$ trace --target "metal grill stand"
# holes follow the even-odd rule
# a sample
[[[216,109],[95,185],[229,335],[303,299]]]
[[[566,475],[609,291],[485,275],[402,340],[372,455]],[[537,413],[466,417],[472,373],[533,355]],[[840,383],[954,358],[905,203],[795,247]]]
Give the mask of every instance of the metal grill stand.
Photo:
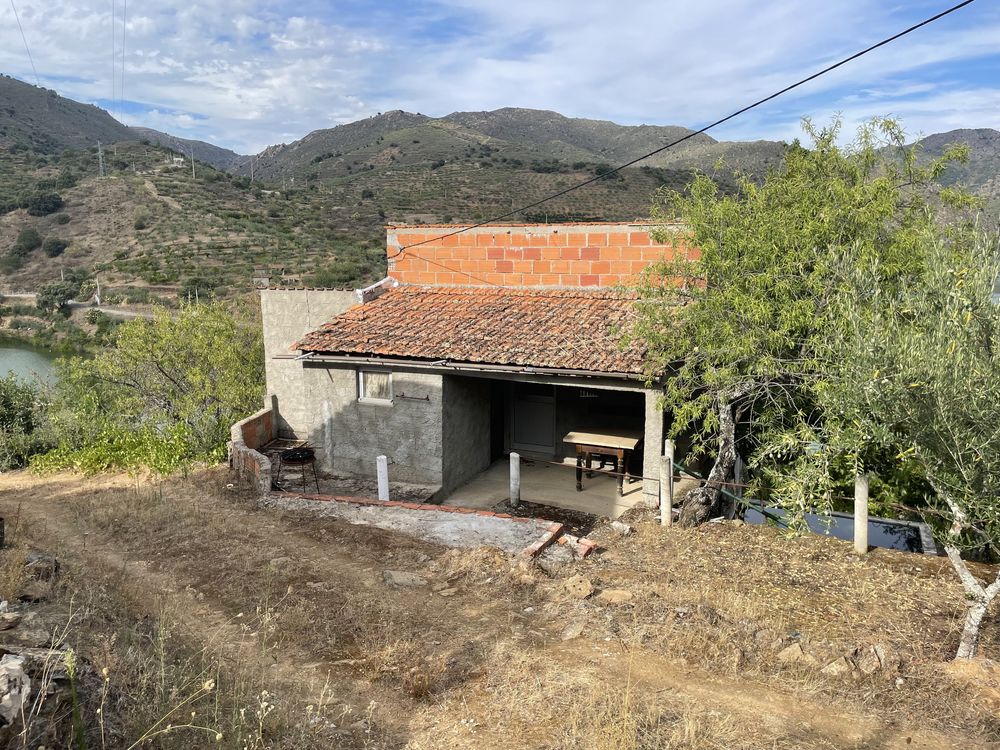
[[[311,468],[317,493],[319,493],[318,476],[315,467],[315,452],[312,448],[304,447],[282,450],[278,456],[278,471],[274,483],[280,488],[280,480],[282,471],[286,466],[299,469],[301,473],[301,484],[303,493],[306,488],[306,474],[305,470],[307,466]]]

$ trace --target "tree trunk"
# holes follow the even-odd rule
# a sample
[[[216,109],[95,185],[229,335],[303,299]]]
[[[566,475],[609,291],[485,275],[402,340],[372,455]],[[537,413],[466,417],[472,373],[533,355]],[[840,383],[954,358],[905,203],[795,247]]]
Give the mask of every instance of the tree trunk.
[[[720,399],[718,412],[719,420],[719,448],[715,462],[704,485],[690,492],[683,502],[679,517],[680,526],[690,527],[704,523],[712,517],[717,508],[720,494],[721,484],[727,480],[734,466],[736,457],[735,442],[735,420],[733,414],[733,399]]]
[[[955,659],[968,659],[974,657],[978,648],[981,624],[990,605],[1000,592],[1000,572],[992,584],[984,587],[971,573],[957,548],[949,545],[945,547],[947,555],[962,582],[969,602],[964,626]]]

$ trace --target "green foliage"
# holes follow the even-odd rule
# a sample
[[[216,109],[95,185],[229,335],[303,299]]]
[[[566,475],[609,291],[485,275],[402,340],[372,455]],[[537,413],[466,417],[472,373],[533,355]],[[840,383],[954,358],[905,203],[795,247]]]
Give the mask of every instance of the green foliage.
[[[146,229],[149,223],[149,214],[148,210],[142,207],[136,209],[133,224],[133,228],[138,231]]]
[[[59,238],[48,238],[43,242],[42,249],[45,254],[49,257],[57,257],[63,253],[70,243],[67,240]]]
[[[805,129],[814,142],[809,150],[795,143],[781,169],[771,172],[761,185],[743,177],[736,195],[725,195],[713,180],[701,174],[686,194],[667,189],[654,207],[655,219],[671,221],[680,216],[687,226],[679,238],[690,250],[653,268],[644,281],[636,336],[648,343],[651,373],[669,371],[664,400],[673,409],[673,435],[694,432],[694,451],[707,452],[713,444],[722,409],[734,411],[741,453],[755,458],[761,472],[764,445],[768,462],[778,466],[791,457],[773,449],[775,441],[797,426],[818,424],[822,416],[815,401],[823,374],[818,354],[841,323],[831,303],[838,288],[838,269],[844,262],[863,268],[878,260],[879,282],[890,290],[921,266],[919,244],[934,221],[923,193],[949,160],[962,155],[954,151],[925,168],[917,165],[915,152],[904,148],[904,134],[893,121],[876,120],[861,129],[851,148],[837,146],[839,124],[817,132],[806,121]],[[660,239],[674,235],[666,229]]]
[[[21,255],[25,255],[42,245],[42,240],[40,235],[36,229],[32,227],[25,227],[19,232],[12,248],[12,252]]]
[[[25,200],[23,206],[29,215],[36,216],[44,216],[55,212],[61,209],[64,204],[63,200],[59,194],[55,193],[40,193],[30,196]]]
[[[219,303],[184,305],[174,316],[159,310],[153,320],[138,319],[119,325],[112,344],[92,358],[63,360],[57,364],[59,376],[52,416],[61,441],[55,452],[32,463],[40,469],[69,468],[86,471],[145,467],[158,472],[167,472],[197,460],[217,461],[222,456],[231,424],[257,408],[263,393],[263,353],[260,324],[248,304],[232,307]]]
[[[47,436],[42,428],[44,424],[44,407],[39,387],[32,383],[19,380],[12,374],[0,379],[0,472],[21,467],[25,465],[29,457],[45,449],[48,445]]]
[[[36,305],[39,309],[47,312],[56,311],[65,308],[79,290],[79,286],[69,281],[47,283],[37,292]]]
[[[892,455],[897,465],[919,474],[933,491],[927,494],[933,515],[947,520],[940,528],[947,544],[1000,558],[1000,424],[996,416],[1000,411],[1000,308],[992,297],[1000,266],[996,239],[953,226],[945,237],[929,231],[918,246],[923,270],[893,289],[879,283],[882,259],[861,267],[844,265],[842,291],[835,300],[836,314],[843,323],[827,341],[822,353],[825,378],[816,393],[826,418],[810,438],[823,444],[828,457],[842,456],[867,471],[866,450],[874,444]],[[822,473],[811,467],[816,483],[822,482]]]

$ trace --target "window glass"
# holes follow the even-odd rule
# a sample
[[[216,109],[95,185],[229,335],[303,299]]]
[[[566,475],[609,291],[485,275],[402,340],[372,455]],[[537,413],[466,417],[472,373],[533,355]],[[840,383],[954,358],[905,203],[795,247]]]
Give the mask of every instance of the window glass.
[[[373,371],[362,371],[359,373],[360,383],[360,398],[367,400],[374,400],[391,401],[392,397],[391,376],[391,372]]]

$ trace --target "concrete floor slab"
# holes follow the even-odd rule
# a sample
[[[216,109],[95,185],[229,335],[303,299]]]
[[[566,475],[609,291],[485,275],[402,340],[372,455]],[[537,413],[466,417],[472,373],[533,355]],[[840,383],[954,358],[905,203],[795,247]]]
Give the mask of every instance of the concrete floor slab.
[[[594,474],[592,478],[583,477],[583,492],[577,492],[575,486],[575,461],[569,458],[561,465],[522,458],[521,473],[521,500],[558,507],[614,519],[642,501],[642,481],[625,482],[623,497],[618,498],[616,491],[616,477],[606,474]],[[509,460],[504,458],[447,496],[442,504],[487,509],[509,498]]]

